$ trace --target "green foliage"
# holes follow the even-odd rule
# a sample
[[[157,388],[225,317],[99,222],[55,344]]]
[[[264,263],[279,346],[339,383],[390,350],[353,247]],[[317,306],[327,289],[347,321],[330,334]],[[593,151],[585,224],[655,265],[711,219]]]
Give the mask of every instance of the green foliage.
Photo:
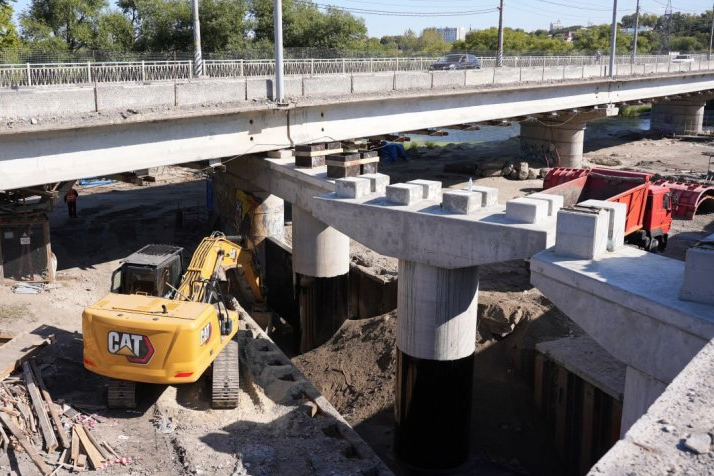
[[[651,110],[651,106],[647,105],[641,105],[639,106],[624,106],[620,108],[619,115],[623,117],[638,117],[645,113],[649,112]]]
[[[573,49],[573,45],[559,38],[550,38],[545,35],[537,35],[527,33],[520,29],[516,30],[508,28],[504,28],[504,50],[517,52],[530,51],[557,53],[567,53]],[[498,44],[498,31],[496,27],[484,30],[478,30],[468,34],[463,46],[470,51],[493,51],[497,50]],[[454,44],[455,49],[463,45]]]
[[[13,20],[12,22],[13,8],[8,4],[2,4],[0,1],[0,49],[17,48],[20,44],[20,39],[18,35]]]
[[[32,0],[27,10],[20,15],[20,23],[24,40],[38,46],[53,50],[65,50],[73,52],[83,48],[95,48],[98,35],[98,25],[103,9],[107,7],[106,0]]]

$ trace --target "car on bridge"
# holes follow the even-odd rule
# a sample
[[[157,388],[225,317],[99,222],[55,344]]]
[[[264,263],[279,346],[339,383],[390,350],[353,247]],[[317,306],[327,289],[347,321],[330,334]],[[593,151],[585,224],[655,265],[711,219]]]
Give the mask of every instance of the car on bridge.
[[[452,70],[475,69],[479,69],[481,66],[479,59],[473,55],[465,54],[449,54],[442,57],[436,62],[430,65],[429,69],[430,71],[437,70]]]
[[[694,59],[692,55],[682,54],[681,54],[674,56],[671,61],[673,63],[690,63],[694,61]]]

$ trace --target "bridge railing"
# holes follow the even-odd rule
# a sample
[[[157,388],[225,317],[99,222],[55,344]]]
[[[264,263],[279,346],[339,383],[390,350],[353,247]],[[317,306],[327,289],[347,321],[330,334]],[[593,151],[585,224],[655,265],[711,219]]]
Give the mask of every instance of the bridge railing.
[[[192,78],[193,64],[192,60],[173,60],[169,61],[101,62],[72,63],[16,64],[0,65],[0,87],[64,85],[95,83],[161,81]],[[285,75],[311,75],[422,71],[427,71],[435,59],[427,57],[381,58],[285,59]],[[677,58],[667,55],[654,55],[638,56],[634,64],[629,55],[616,56],[617,76],[674,72],[683,72],[710,69],[714,64],[706,59],[706,55],[688,55],[684,58]],[[583,73],[583,77],[603,76],[607,74],[609,56],[532,56],[505,56],[502,67],[523,69],[530,68],[563,68],[564,78],[566,69],[574,67],[602,66],[596,73]],[[270,59],[258,60],[235,59],[231,60],[204,60],[204,72],[207,77],[223,78],[267,77],[275,74],[274,61]],[[480,57],[481,69],[496,68],[496,59],[492,57]]]

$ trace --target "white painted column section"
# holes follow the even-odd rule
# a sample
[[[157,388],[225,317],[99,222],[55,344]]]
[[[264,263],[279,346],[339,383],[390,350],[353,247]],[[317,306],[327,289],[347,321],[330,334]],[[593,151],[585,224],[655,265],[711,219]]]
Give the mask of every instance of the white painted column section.
[[[472,355],[475,349],[479,276],[477,267],[462,268],[449,270],[411,261],[399,260],[397,345],[400,350],[414,358],[443,361],[460,359]]]
[[[314,277],[327,278],[344,275],[349,272],[349,237],[313,217],[310,213],[293,204],[293,271],[302,275]]]
[[[259,203],[253,211],[251,236],[250,239],[258,246],[265,238],[272,237],[284,242],[284,200],[274,195],[263,192],[254,192],[255,196],[260,199]]]
[[[574,121],[563,123],[551,123],[539,121],[521,123],[520,145],[521,149],[521,157],[525,160],[543,161],[547,158],[550,166],[557,166],[578,168],[582,167],[583,147],[587,122]]]
[[[702,132],[704,113],[704,109],[707,101],[703,99],[684,99],[674,101],[655,103],[652,105],[650,130],[668,134],[694,134]]]

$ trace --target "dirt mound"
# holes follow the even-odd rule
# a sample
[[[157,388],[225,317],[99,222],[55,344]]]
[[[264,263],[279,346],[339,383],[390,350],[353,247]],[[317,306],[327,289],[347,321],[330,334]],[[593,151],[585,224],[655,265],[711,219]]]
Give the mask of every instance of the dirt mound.
[[[394,399],[394,382],[396,355],[396,311],[381,316],[357,321],[346,321],[333,338],[315,350],[294,358],[293,362],[299,369],[351,424],[360,422],[374,415],[384,408],[392,406]]]

